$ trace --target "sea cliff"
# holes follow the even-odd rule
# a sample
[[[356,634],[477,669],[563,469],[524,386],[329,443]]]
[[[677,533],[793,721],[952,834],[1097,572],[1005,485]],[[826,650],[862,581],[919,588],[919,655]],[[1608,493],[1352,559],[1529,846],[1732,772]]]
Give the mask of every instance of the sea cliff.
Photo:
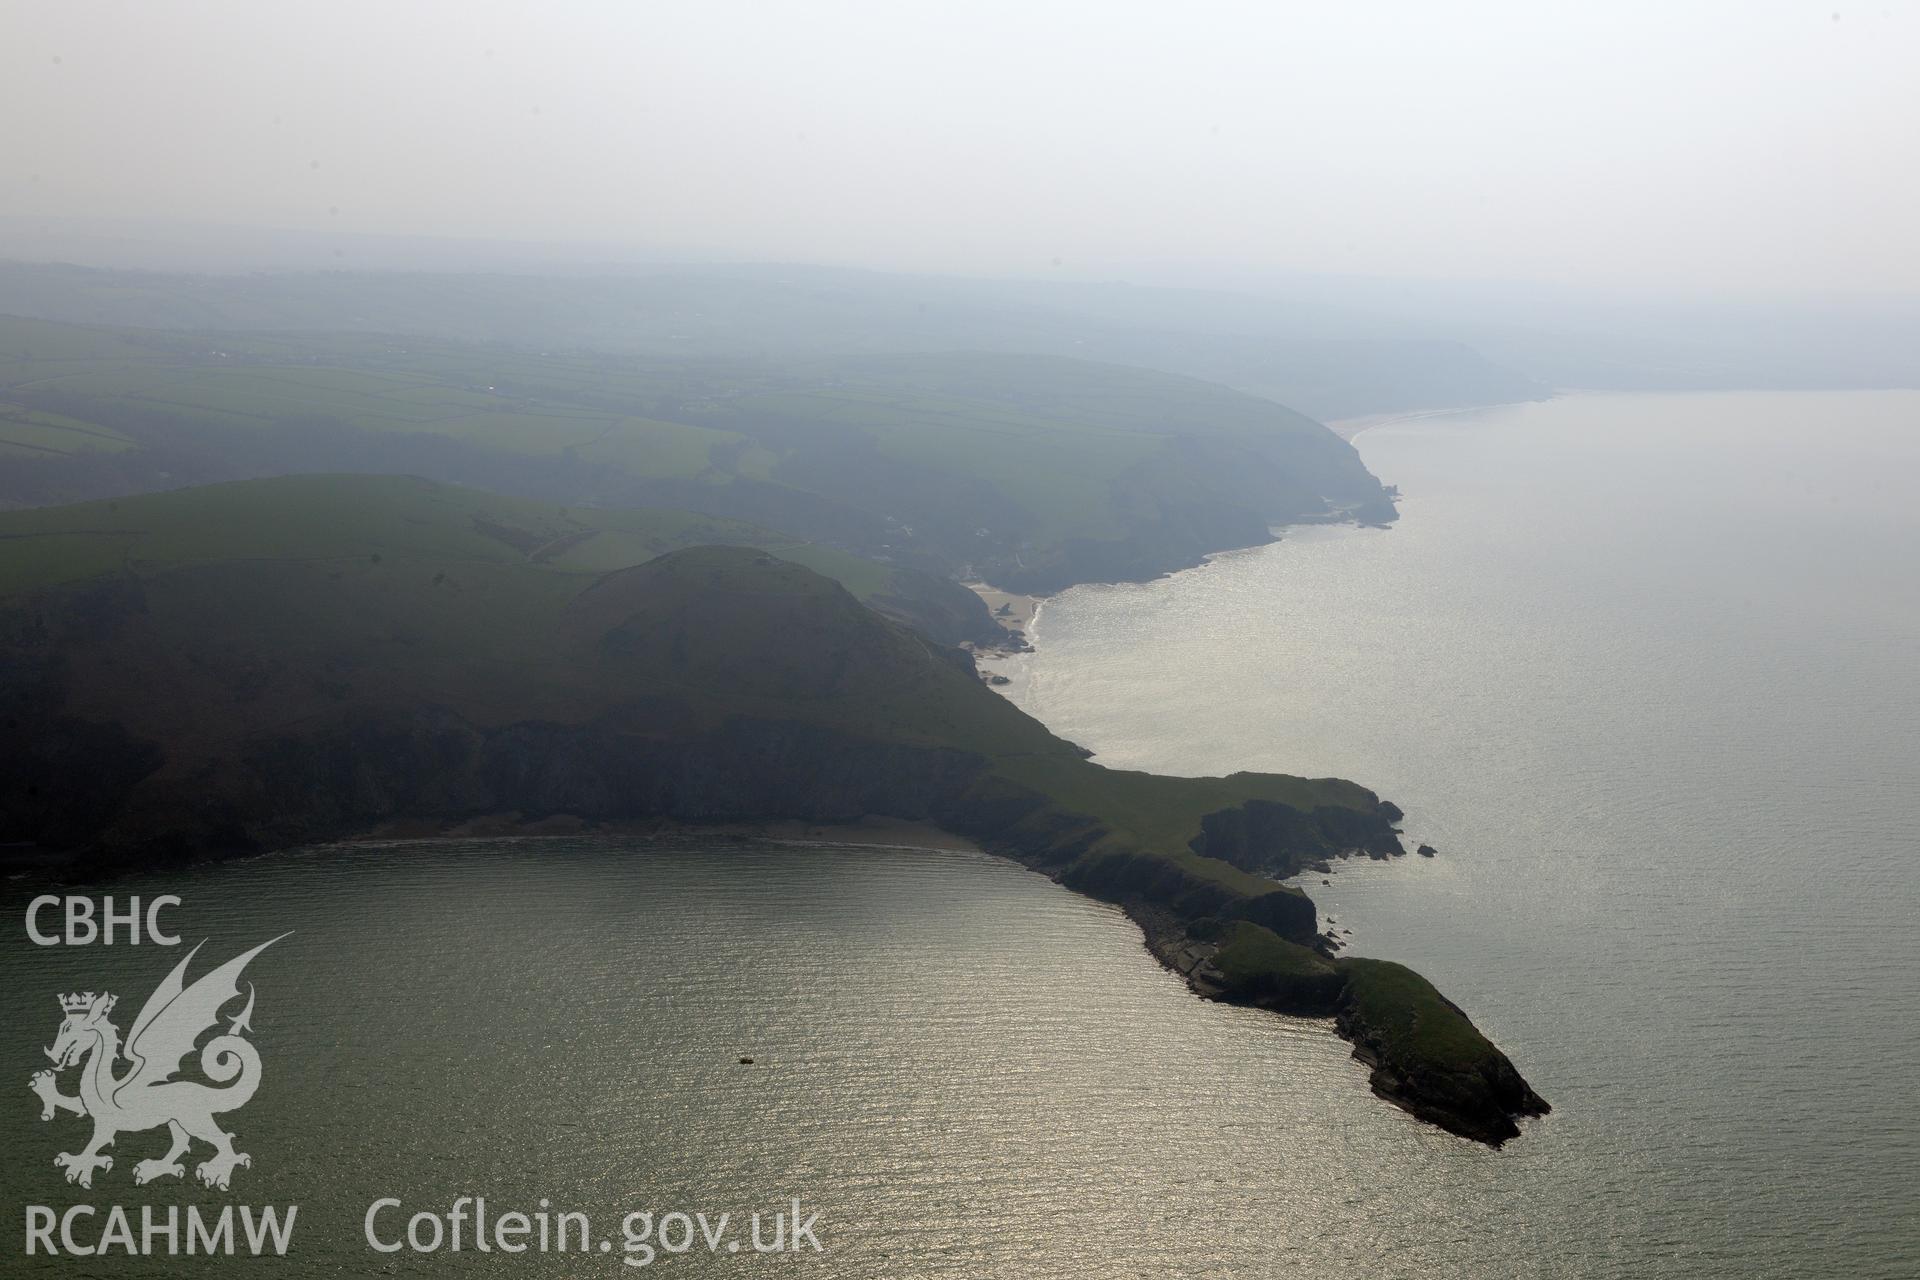
[[[158,562],[151,532],[209,490],[122,501],[120,513],[80,511],[74,530],[16,540],[30,556],[67,557],[110,516],[124,520],[114,567],[60,579],[50,563],[32,588],[0,595],[1,828],[7,841],[56,855],[66,875],[88,875],[335,840],[399,821],[457,821],[500,812],[606,820],[846,822],[869,815],[935,823],[1129,913],[1202,995],[1330,1016],[1376,1066],[1376,1089],[1426,1120],[1495,1143],[1537,1102],[1504,1058],[1426,984],[1397,981],[1315,952],[1313,903],[1264,875],[1344,852],[1397,849],[1393,808],[1352,782],[1258,774],[1179,779],[1106,769],[986,688],[968,658],[872,611],[835,581],[752,546],[689,547],[611,572],[570,572],[538,560],[407,484],[341,476],[333,503],[399,529],[374,552],[318,543],[321,534],[275,527],[247,548],[282,552]],[[1303,977],[1281,962],[1299,951],[1316,957]]]

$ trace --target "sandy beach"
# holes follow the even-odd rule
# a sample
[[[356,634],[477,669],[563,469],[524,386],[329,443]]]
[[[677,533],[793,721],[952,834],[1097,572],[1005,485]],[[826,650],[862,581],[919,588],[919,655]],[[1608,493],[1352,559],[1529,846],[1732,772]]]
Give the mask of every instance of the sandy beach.
[[[1011,633],[1017,632],[1026,641],[1031,642],[1032,623],[1045,597],[1002,591],[979,581],[963,584],[981,598],[997,621]]]

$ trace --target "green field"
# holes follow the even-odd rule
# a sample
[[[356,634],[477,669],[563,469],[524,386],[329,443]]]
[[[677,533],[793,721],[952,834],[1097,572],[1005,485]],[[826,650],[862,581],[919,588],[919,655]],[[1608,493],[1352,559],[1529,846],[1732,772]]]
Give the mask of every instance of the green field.
[[[178,568],[236,562],[314,567],[383,564],[390,575],[408,566],[443,575],[531,564],[576,583],[683,547],[724,543],[758,547],[838,581],[862,601],[905,590],[890,567],[736,522],[676,510],[565,508],[401,476],[293,476],[0,514],[0,597],[120,573],[144,578]]]
[[[134,441],[122,433],[66,415],[30,409],[24,406],[0,402],[0,455],[11,454],[27,457],[45,456],[66,457],[93,452],[116,452],[135,447]]]
[[[142,411],[211,425],[272,430],[288,420],[327,419],[369,432],[409,432],[442,436],[509,453],[537,455],[575,451],[590,459],[647,475],[692,476],[707,470],[711,446],[738,441],[734,435],[695,426],[504,392],[498,385],[516,371],[516,360],[438,359],[435,352],[332,336],[291,343],[277,339],[240,339],[209,335],[193,343],[158,334],[113,334],[0,317],[0,385],[37,399],[50,399],[137,417]],[[541,363],[542,380],[568,385],[568,370]],[[592,384],[591,370],[574,370],[579,386]],[[109,436],[127,448],[126,435],[112,430]]]

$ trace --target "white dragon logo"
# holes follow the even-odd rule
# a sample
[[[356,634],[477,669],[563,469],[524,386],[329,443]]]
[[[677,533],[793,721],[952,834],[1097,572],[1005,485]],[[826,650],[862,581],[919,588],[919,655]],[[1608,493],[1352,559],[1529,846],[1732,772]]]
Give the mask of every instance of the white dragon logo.
[[[100,1154],[122,1132],[167,1126],[173,1144],[162,1157],[137,1162],[133,1180],[140,1185],[163,1176],[184,1177],[181,1159],[196,1138],[215,1147],[214,1155],[196,1167],[197,1178],[208,1187],[228,1189],[234,1168],[252,1164],[250,1155],[234,1150],[232,1138],[213,1118],[246,1105],[258,1087],[261,1070],[260,1054],[242,1035],[249,1031],[255,996],[249,982],[246,1008],[200,1050],[200,1070],[220,1087],[174,1077],[202,1034],[217,1025],[221,1007],[239,995],[238,979],[246,964],[285,934],[246,952],[186,986],[185,971],[201,946],[196,945],[149,997],[134,1022],[123,1051],[118,1028],[107,1019],[118,999],[111,993],[60,996],[63,1019],[54,1045],[44,1051],[56,1068],[35,1073],[29,1085],[43,1102],[42,1121],[62,1111],[93,1118],[94,1136],[81,1152],[56,1155],[54,1165],[65,1170],[66,1180],[90,1188],[95,1170],[112,1170],[112,1156]],[[83,1062],[77,1096],[59,1093],[55,1072]],[[123,1055],[133,1066],[116,1078],[112,1067]]]

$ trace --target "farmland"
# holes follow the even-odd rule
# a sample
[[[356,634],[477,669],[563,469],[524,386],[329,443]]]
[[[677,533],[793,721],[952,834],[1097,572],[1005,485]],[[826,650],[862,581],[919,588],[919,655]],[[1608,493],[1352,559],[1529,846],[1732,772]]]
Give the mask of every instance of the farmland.
[[[675,361],[578,351],[544,351],[366,334],[205,333],[90,327],[0,316],[0,454],[14,461],[0,477],[0,504],[33,507],[192,484],[298,472],[410,474],[575,507],[680,509],[749,523],[867,557],[946,576],[973,575],[1021,590],[1053,590],[1075,581],[1152,576],[1222,549],[1266,540],[1269,525],[1351,512],[1390,519],[1392,506],[1350,449],[1319,425],[1261,399],[1177,376],[1049,357],[969,354],[835,358],[782,364],[747,360]]]

